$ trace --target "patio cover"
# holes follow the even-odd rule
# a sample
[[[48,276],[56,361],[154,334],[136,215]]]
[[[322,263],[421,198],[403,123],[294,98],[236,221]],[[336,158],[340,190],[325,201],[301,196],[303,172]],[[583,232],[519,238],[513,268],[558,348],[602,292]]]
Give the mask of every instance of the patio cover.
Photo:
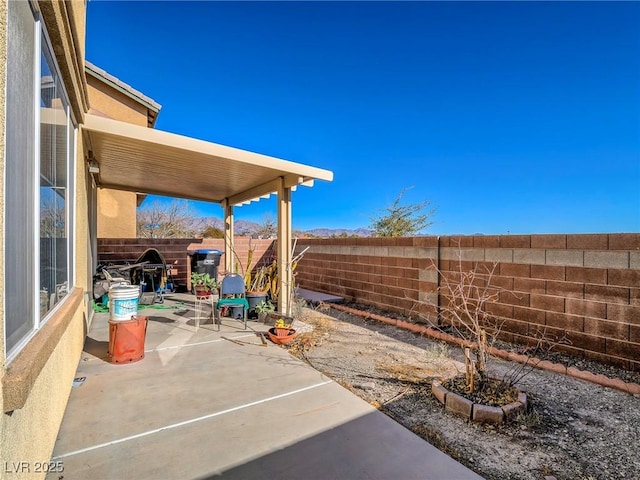
[[[88,149],[99,166],[98,184],[102,187],[136,192],[220,203],[228,200],[230,205],[237,205],[276,191],[275,180],[283,177],[288,188],[300,184],[310,184],[316,179],[331,181],[334,174],[330,171],[163,131],[135,125],[86,113],[83,128],[88,134]]]
[[[291,191],[298,185],[312,186],[315,179],[333,181],[333,172],[326,170],[167,132],[131,124],[87,113],[82,127],[85,137],[89,164],[99,187],[220,203],[224,209],[225,223],[226,269],[231,272],[233,256],[230,251],[233,247],[233,206],[268,197],[272,193],[278,194],[278,261],[281,268],[281,292],[288,291],[287,287],[293,280],[290,270],[291,252]],[[279,300],[279,310],[289,313],[291,300],[284,294]]]

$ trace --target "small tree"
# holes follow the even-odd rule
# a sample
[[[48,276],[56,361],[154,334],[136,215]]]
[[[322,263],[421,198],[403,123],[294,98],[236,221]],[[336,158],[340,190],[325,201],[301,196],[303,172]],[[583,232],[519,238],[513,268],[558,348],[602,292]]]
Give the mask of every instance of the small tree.
[[[488,312],[488,304],[498,301],[501,289],[491,284],[498,263],[489,266],[477,263],[468,271],[463,270],[461,261],[458,261],[458,270],[452,277],[443,276],[441,290],[448,299],[446,304],[440,306],[441,311],[464,338],[471,340],[475,346],[475,361],[468,374],[469,389],[473,392],[473,370],[477,371],[482,382],[487,378],[487,363],[489,346],[495,339],[500,330],[500,321]],[[465,350],[465,357],[469,360],[469,350]]]
[[[203,238],[215,238],[217,239],[224,238],[224,231],[216,226],[210,225],[203,230],[202,234]]]
[[[264,217],[263,223],[259,224],[254,234],[259,238],[263,238],[267,239],[271,238],[276,235],[277,229],[274,221],[271,215],[267,213]]]
[[[138,237],[145,238],[189,238],[194,236],[198,232],[202,231],[202,219],[195,216],[188,201],[175,199],[169,203],[164,203],[157,201],[151,203],[148,207],[139,209],[137,213],[137,229]]]
[[[399,205],[408,188],[404,188],[393,203],[385,208],[380,216],[371,218],[372,223],[370,227],[375,236],[388,237],[399,237],[415,235],[433,224],[431,220],[436,211],[436,208],[429,208],[432,204],[426,200],[420,203],[405,205]]]
[[[492,284],[498,263],[494,263],[489,266],[483,263],[475,262],[470,269],[464,268],[461,252],[458,248],[458,263],[456,271],[442,272],[434,264],[433,268],[437,271],[440,278],[438,293],[442,301],[427,300],[420,302],[433,308],[438,314],[437,324],[443,320],[454,329],[459,336],[471,342],[473,349],[465,346],[464,350],[466,363],[466,379],[468,391],[472,392],[487,379],[487,364],[489,348],[501,330],[502,322],[499,318],[491,314],[489,305],[499,300],[500,293],[505,290]],[[480,377],[479,385],[475,381],[475,373]],[[471,360],[471,350],[473,350],[475,361]]]
[[[489,352],[501,333],[504,320],[491,313],[491,305],[500,301],[502,294],[511,295],[518,298],[516,292],[496,286],[494,279],[499,264],[495,262],[490,264],[475,261],[467,268],[463,262],[461,250],[458,246],[458,261],[455,270],[443,272],[433,265],[440,279],[437,294],[441,300],[427,299],[418,303],[430,306],[438,315],[435,323],[427,316],[427,322],[439,327],[444,323],[450,326],[463,341],[460,344],[464,351],[466,371],[465,379],[468,392],[473,393],[487,385]],[[516,384],[531,372],[540,361],[535,355],[542,353],[550,352],[555,346],[568,343],[564,335],[560,338],[549,336],[544,328],[535,334],[535,342],[525,353],[526,361],[509,369],[503,377],[502,384],[509,387]]]
[[[66,221],[66,213],[64,199],[59,198],[55,194],[50,196],[46,201],[41,197],[40,216],[40,230],[42,238],[62,238],[66,237],[66,230],[67,226]]]

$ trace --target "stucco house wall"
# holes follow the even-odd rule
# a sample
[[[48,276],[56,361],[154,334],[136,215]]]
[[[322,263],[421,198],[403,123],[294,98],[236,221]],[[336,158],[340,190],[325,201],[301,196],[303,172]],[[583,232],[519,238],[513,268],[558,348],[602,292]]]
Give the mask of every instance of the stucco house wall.
[[[147,108],[143,105],[134,99],[117,90],[95,76],[89,73],[86,75],[87,81],[87,87],[89,99],[90,113],[100,115],[138,125],[147,126]]]
[[[90,107],[90,113],[142,126],[153,126],[158,111],[150,108],[148,103],[130,92],[139,93],[93,65],[88,64],[86,68],[87,89]],[[103,238],[136,238],[137,234],[136,220],[137,194],[133,192],[122,191],[100,188],[98,192],[98,214],[97,221],[98,237]]]
[[[3,306],[0,310],[0,406],[2,410],[0,417],[0,479],[45,478],[45,469],[36,467],[50,459],[69,395],[90,319],[91,264],[95,261],[91,246],[90,228],[92,185],[85,160],[86,153],[81,130],[77,130],[75,150],[75,166],[71,174],[73,179],[73,206],[75,225],[73,240],[73,284],[69,286],[69,293],[57,303],[46,321],[17,353],[10,357],[5,344],[7,313],[5,306],[7,299],[6,287],[13,279],[6,277],[7,237],[13,234],[10,229],[5,230],[5,219],[8,211],[24,207],[6,202],[7,186],[13,179],[7,177],[7,162],[16,162],[15,158],[6,158],[7,128],[12,119],[6,118],[8,11],[10,2],[3,0],[0,4],[0,173],[0,236],[2,243],[0,250],[0,300]],[[84,0],[34,2],[36,17],[40,16],[48,34],[61,79],[68,96],[69,109],[79,126],[83,121],[84,113],[90,108],[84,69],[86,5]],[[24,255],[33,257],[34,253],[25,249]]]
[[[7,462],[24,462],[22,473],[9,472],[4,467],[0,473],[1,478],[33,478],[44,477],[44,473],[35,473],[36,462],[47,461],[50,457],[69,394],[73,377],[82,348],[87,310],[85,306],[88,278],[86,266],[88,257],[87,201],[85,191],[87,187],[81,135],[77,135],[75,178],[75,205],[76,219],[74,288],[53,315],[12,362],[8,364],[4,341],[0,343],[2,394],[0,398],[3,413],[0,417],[0,458]],[[83,83],[83,72],[77,70],[78,63],[73,62],[75,45],[84,51],[84,6],[82,1],[66,3],[42,3],[41,14],[53,42],[58,47],[55,52],[73,112],[84,112],[87,106],[86,89]],[[0,31],[1,89],[0,125],[2,129],[3,147],[7,123],[5,115],[6,68],[7,2],[1,2],[0,7],[1,26]],[[7,178],[0,185],[0,201],[3,217],[6,209],[18,207],[5,204],[5,183],[12,180]],[[4,265],[4,240],[0,261],[0,291],[5,291]],[[0,311],[0,333],[4,339],[5,308]],[[0,163],[4,177],[6,159],[2,148],[0,152]],[[9,232],[2,231],[2,239]]]
[[[99,238],[137,238],[136,210],[137,203],[137,195],[133,192],[122,191],[100,188],[97,195],[98,205],[97,230]]]

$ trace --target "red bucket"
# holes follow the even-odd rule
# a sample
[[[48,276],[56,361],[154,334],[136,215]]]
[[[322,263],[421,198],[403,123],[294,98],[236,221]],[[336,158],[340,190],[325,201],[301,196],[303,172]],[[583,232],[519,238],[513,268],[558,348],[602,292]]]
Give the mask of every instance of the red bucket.
[[[148,318],[145,316],[132,316],[131,320],[119,321],[109,320],[109,344],[108,357],[111,363],[121,364],[134,362],[144,358],[144,348]]]

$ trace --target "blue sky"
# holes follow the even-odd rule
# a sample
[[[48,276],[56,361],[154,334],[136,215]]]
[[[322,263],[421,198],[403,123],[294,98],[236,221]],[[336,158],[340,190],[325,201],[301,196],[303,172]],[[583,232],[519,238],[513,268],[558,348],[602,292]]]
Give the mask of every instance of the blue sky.
[[[428,200],[438,208],[430,234],[584,233],[640,232],[640,3],[630,2],[172,2],[88,1],[86,58],[163,105],[155,128],[332,170],[336,179],[294,192],[293,221],[295,229],[364,227],[406,187],[405,204]],[[261,222],[266,212],[276,213],[273,200],[236,209],[237,218]],[[194,207],[203,215],[222,216],[219,205],[195,202]]]

